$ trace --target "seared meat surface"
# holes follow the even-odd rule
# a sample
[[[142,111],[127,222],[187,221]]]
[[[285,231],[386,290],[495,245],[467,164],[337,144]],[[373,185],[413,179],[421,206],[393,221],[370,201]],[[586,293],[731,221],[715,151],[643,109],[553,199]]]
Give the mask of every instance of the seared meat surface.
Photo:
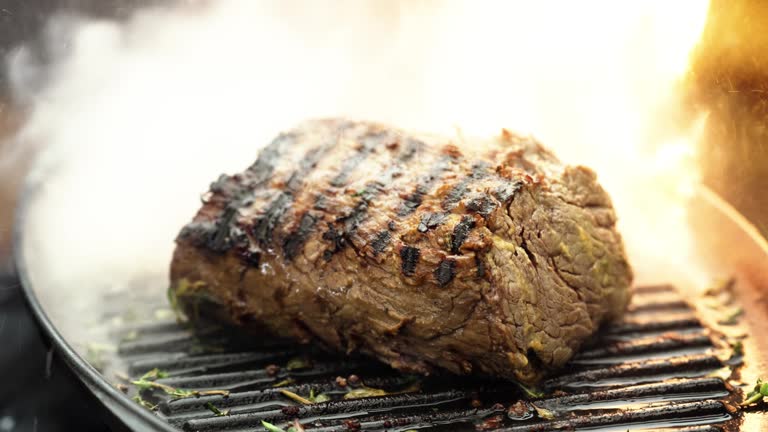
[[[615,223],[611,201],[588,168],[563,165],[535,140],[503,131],[498,138],[464,143],[434,136],[410,134],[381,124],[340,120],[316,120],[282,134],[261,151],[257,161],[240,175],[224,176],[213,183],[198,214],[179,234],[171,269],[171,299],[194,320],[201,311],[256,332],[267,332],[305,342],[316,341],[338,351],[367,353],[401,370],[426,374],[438,367],[460,374],[483,373],[533,384],[547,371],[564,365],[581,345],[602,324],[621,315],[627,304],[632,276]],[[202,299],[216,307],[199,308]]]

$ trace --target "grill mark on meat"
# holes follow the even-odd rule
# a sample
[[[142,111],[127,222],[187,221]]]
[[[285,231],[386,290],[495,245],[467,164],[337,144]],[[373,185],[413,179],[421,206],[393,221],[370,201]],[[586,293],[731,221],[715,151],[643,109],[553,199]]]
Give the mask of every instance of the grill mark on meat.
[[[247,170],[253,174],[253,178],[248,182],[250,187],[262,184],[270,179],[276,167],[276,163],[280,160],[284,150],[289,143],[295,142],[299,134],[292,132],[287,133],[282,133],[261,151],[256,161]]]
[[[446,218],[446,213],[425,213],[421,218],[417,230],[422,233],[426,233],[428,230],[433,229],[439,226]]]
[[[338,174],[331,180],[330,185],[334,187],[340,187],[345,186],[350,176],[354,171],[370,154],[374,152],[380,142],[380,139],[388,135],[386,131],[380,131],[378,132],[369,132],[361,138],[362,144],[357,148],[357,152],[342,162]]]
[[[414,191],[409,194],[400,205],[397,214],[400,217],[408,216],[421,206],[424,197],[431,189],[434,185],[442,176],[442,174],[450,168],[451,164],[458,160],[458,155],[454,154],[448,154],[442,156],[428,173],[428,174],[418,179]]]
[[[477,162],[472,165],[470,174],[457,183],[446,196],[441,204],[443,209],[447,210],[451,210],[460,202],[471,186],[476,181],[482,179],[488,176],[487,168],[490,166],[487,162]]]
[[[447,258],[441,261],[440,262],[434,272],[434,276],[437,282],[441,287],[446,285],[451,282],[454,278],[456,273],[455,271],[456,263],[454,259]]]
[[[281,224],[284,215],[292,205],[297,191],[301,188],[304,180],[314,169],[322,158],[327,154],[327,150],[336,145],[336,139],[328,143],[309,150],[299,162],[297,169],[293,171],[286,182],[285,188],[268,206],[264,214],[258,217],[254,224],[252,233],[257,242],[263,247],[269,247],[272,243],[275,229]],[[284,257],[289,261],[297,255],[306,240],[313,230],[316,220],[312,215],[304,213],[297,229],[287,235],[283,243]]]
[[[486,273],[485,262],[482,258],[482,257],[476,254],[475,258],[476,270],[476,276],[481,279],[484,278]]]
[[[281,217],[286,211],[293,201],[293,197],[291,192],[285,191],[279,194],[268,206],[264,214],[260,215],[256,220],[253,226],[252,234],[254,238],[261,246],[266,247],[270,245],[273,238],[274,230],[277,226]]]
[[[301,252],[301,249],[309,236],[312,233],[317,222],[317,218],[308,212],[302,216],[298,229],[290,233],[283,242],[283,248],[285,259],[290,261]]]
[[[249,205],[253,202],[255,189],[263,185],[271,176],[285,149],[291,143],[295,141],[298,133],[282,133],[261,151],[256,161],[246,170],[250,175],[243,176],[239,175],[231,176],[223,175],[210,185],[209,191],[215,196],[222,196],[229,201],[216,221],[197,224],[181,231],[179,237],[192,242],[198,246],[204,246],[209,250],[215,253],[223,253],[233,247],[244,248],[247,244],[247,238],[242,230],[234,224],[240,208]]]
[[[480,215],[485,219],[495,210],[497,206],[497,202],[490,197],[484,194],[480,194],[477,196],[473,196],[466,205],[466,209],[469,211],[474,212]]]
[[[402,165],[414,160],[415,155],[424,149],[425,144],[417,140],[408,140],[396,159],[392,162],[378,178],[367,183],[362,191],[358,192],[359,198],[349,214],[338,217],[335,221],[342,223],[343,229],[338,231],[329,224],[329,231],[323,234],[323,239],[334,241],[332,247],[324,252],[324,258],[329,261],[333,255],[352,243],[350,237],[355,234],[360,225],[366,220],[370,203],[386,189],[385,185],[390,183],[392,179],[402,174]],[[381,253],[374,250],[374,254]]]
[[[391,240],[391,233],[385,230],[378,233],[376,239],[372,243],[372,247],[374,256],[375,256],[384,251],[390,242]]]
[[[475,226],[475,221],[473,217],[469,215],[465,215],[455,227],[451,236],[451,254],[456,255],[460,254],[460,249],[462,245],[466,240],[470,232]]]
[[[329,261],[335,253],[343,249],[346,245],[346,240],[342,233],[336,230],[335,226],[331,223],[327,223],[328,230],[322,234],[322,238],[327,241],[331,241],[331,248],[324,251],[323,257],[325,261]]]
[[[400,249],[400,255],[402,262],[401,269],[402,273],[406,276],[413,276],[419,260],[420,256],[420,251],[417,247],[405,246]]]
[[[315,210],[326,211],[328,210],[328,198],[326,195],[322,194],[317,194],[315,198],[315,203],[314,201],[313,207]]]

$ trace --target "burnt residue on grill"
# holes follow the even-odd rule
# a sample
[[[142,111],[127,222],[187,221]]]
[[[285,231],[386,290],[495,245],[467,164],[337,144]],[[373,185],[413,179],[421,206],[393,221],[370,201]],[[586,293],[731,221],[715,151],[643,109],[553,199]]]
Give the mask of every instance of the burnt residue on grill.
[[[441,429],[476,431],[493,430],[513,431],[550,430],[612,430],[643,429],[698,432],[737,430],[740,418],[736,407],[742,395],[716,374],[726,366],[717,354],[709,331],[670,286],[639,288],[626,319],[605,330],[596,341],[583,349],[564,370],[542,382],[538,394],[528,393],[514,383],[490,379],[438,375],[427,377],[404,375],[367,359],[334,357],[321,350],[298,351],[294,345],[281,341],[242,339],[227,330],[213,329],[206,334],[194,333],[171,322],[122,329],[121,335],[130,330],[137,338],[121,343],[118,353],[128,375],[134,379],[157,367],[165,374],[155,382],[174,389],[229,391],[227,396],[216,394],[174,399],[160,391],[142,393],[164,420],[185,431],[260,431],[264,420],[286,430],[297,418],[306,430],[319,431]],[[419,249],[404,246],[400,251],[403,273],[412,275],[419,260]],[[455,272],[448,257],[438,267],[434,276],[441,283],[450,281]],[[386,230],[373,239],[373,252],[388,245]],[[323,394],[321,402],[306,405],[289,396],[306,398]],[[654,302],[661,292],[665,301]],[[349,398],[356,394],[369,397]]]

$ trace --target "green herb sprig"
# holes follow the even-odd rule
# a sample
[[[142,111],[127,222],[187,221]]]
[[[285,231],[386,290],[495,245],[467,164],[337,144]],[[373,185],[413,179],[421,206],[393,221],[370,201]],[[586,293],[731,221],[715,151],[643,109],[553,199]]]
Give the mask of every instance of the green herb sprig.
[[[758,378],[754,389],[747,394],[744,401],[739,405],[746,406],[754,404],[761,402],[764,402],[764,398],[768,396],[768,382],[763,382],[761,378]]]
[[[179,398],[196,397],[204,395],[219,395],[228,396],[230,391],[224,390],[208,390],[204,391],[180,389],[164,384],[156,382],[157,379],[165,378],[169,375],[167,373],[156,368],[149,371],[137,380],[132,380],[131,383],[140,391],[152,389],[159,389],[163,391],[167,394],[175,398]]]

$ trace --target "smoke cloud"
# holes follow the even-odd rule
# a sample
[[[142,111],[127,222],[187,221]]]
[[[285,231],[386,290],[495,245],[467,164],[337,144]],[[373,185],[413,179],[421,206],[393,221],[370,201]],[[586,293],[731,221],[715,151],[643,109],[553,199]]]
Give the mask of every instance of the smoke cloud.
[[[672,92],[706,15],[706,2],[526,2],[403,1],[399,2],[222,0],[143,10],[126,22],[52,20],[50,43],[60,45],[51,64],[42,71],[22,49],[9,61],[17,95],[32,107],[27,121],[16,139],[17,149],[36,149],[37,156],[28,186],[37,196],[28,208],[24,252],[38,284],[59,287],[60,300],[83,304],[90,289],[118,290],[139,279],[163,287],[176,233],[192,217],[209,182],[222,173],[236,173],[252,163],[260,147],[281,131],[308,117],[342,116],[386,122],[401,127],[440,133],[474,135],[496,133],[503,127],[533,133],[568,162],[593,166],[615,199],[623,225],[644,225],[636,209],[665,191],[629,197],[625,190],[637,186],[637,179],[674,173],[689,155],[689,133],[659,121],[674,115]],[[665,186],[674,196],[678,177]],[[647,145],[672,142],[680,145]]]

